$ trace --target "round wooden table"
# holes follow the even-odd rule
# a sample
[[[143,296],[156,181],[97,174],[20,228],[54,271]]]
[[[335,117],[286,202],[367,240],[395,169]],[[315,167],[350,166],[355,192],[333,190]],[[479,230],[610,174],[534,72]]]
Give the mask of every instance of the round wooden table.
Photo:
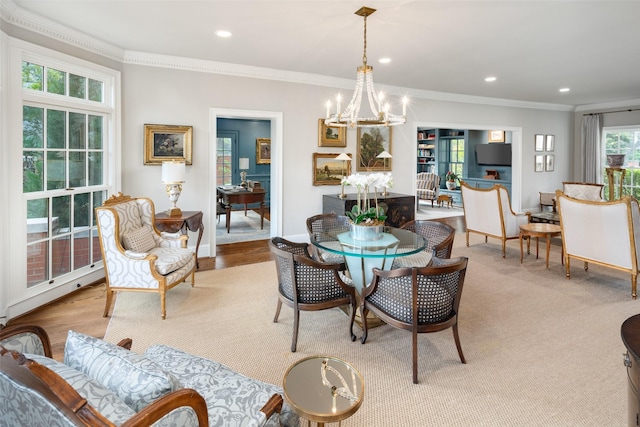
[[[520,226],[520,230],[519,239],[521,256],[520,261],[523,262],[523,238],[527,237],[527,253],[530,254],[530,237],[536,237],[536,258],[538,258],[539,252],[538,248],[539,238],[543,236],[546,240],[546,268],[549,269],[549,257],[551,238],[557,236],[561,236],[561,228],[559,225],[547,223],[528,223]],[[561,259],[563,264],[563,248],[561,254]]]

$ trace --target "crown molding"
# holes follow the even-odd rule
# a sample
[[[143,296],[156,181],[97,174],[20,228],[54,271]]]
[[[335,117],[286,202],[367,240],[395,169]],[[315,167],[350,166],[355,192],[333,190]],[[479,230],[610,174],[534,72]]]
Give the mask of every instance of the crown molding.
[[[636,107],[640,106],[640,99],[635,99],[631,100],[617,101],[607,103],[595,104],[588,104],[577,106],[575,110],[576,112],[595,111],[600,111],[610,109],[616,109],[625,108]]]

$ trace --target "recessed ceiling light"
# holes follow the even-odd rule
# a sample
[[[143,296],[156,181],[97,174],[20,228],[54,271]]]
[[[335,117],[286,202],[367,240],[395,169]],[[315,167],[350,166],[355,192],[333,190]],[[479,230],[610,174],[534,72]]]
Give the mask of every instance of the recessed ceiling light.
[[[390,63],[391,61],[391,59],[389,58],[383,58],[379,59],[379,62],[383,64]]]
[[[487,82],[493,82],[497,80],[497,78],[493,76],[488,76],[490,77],[486,77],[485,80]]]
[[[231,37],[231,32],[224,30],[219,30],[214,33],[219,37],[226,38]]]
[[[565,88],[561,88],[560,87],[559,92],[569,92],[570,90],[571,89],[566,87]]]

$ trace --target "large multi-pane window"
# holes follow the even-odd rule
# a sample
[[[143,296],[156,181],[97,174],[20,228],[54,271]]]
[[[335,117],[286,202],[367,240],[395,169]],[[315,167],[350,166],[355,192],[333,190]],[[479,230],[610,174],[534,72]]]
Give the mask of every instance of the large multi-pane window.
[[[610,183],[608,175],[606,172],[606,156],[612,154],[621,154],[625,155],[625,161],[623,167],[625,170],[625,176],[622,185],[622,195],[630,195],[640,199],[640,126],[636,127],[603,129],[603,148],[602,157],[604,166],[602,172],[602,181],[605,185],[604,192],[604,196],[607,200],[610,194],[609,189],[612,184],[615,191],[615,197],[619,197],[620,182],[619,181],[621,173],[613,173],[614,182]]]
[[[449,171],[454,173],[460,177],[462,177],[464,172],[465,138],[440,137],[439,143],[438,162],[440,166],[439,175],[444,176]]]
[[[48,283],[53,284],[58,277],[91,265],[101,259],[101,255],[93,213],[95,207],[101,205],[106,195],[105,170],[106,148],[106,123],[108,116],[103,104],[104,94],[104,81],[59,68],[48,67],[46,63],[22,61],[23,107],[23,141],[22,145],[23,179],[22,187],[26,205],[27,287]]]

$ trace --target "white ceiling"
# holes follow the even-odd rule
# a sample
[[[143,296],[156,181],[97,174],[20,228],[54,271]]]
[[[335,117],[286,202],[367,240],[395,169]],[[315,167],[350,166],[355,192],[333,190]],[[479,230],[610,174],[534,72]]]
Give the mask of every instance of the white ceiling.
[[[258,0],[159,1],[145,0],[1,0],[17,11],[26,10],[89,35],[124,50],[177,56],[354,79],[357,66],[362,64],[363,42],[363,19],[353,13],[363,5],[378,9],[367,21],[368,63],[374,66],[375,83],[407,88],[514,100],[578,106],[640,100],[640,1],[526,1],[514,0],[492,1],[428,1],[298,0],[280,1]],[[219,28],[233,32],[232,38],[222,39],[213,34]],[[484,78],[490,74],[498,78],[495,83],[485,83]],[[379,64],[378,59],[386,56],[393,60],[388,64]],[[572,88],[569,93],[558,93],[560,87]]]

